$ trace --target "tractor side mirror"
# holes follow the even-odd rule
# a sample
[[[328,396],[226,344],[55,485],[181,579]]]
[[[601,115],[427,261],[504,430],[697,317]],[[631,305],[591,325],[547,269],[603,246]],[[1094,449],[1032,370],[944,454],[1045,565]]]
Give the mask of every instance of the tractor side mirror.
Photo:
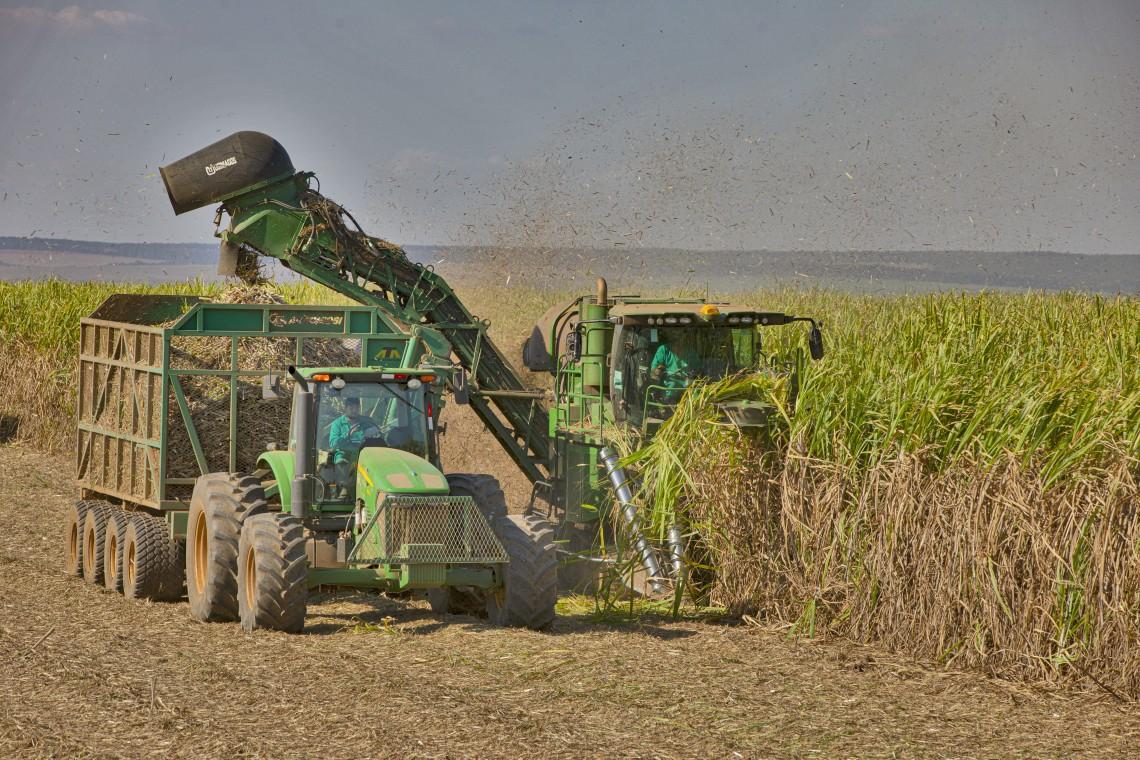
[[[457,405],[467,405],[470,401],[468,378],[464,369],[458,367],[452,376],[451,381],[453,400]]]
[[[818,326],[813,324],[810,330],[808,341],[810,355],[812,359],[817,361],[823,358],[825,353],[822,334]]]
[[[283,379],[281,375],[272,373],[262,377],[262,400],[275,400],[280,399],[283,395],[282,383]]]

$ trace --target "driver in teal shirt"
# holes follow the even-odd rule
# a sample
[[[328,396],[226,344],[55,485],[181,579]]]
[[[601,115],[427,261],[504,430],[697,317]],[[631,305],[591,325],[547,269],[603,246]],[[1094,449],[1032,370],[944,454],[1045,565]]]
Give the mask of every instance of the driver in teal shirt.
[[[650,363],[650,374],[654,381],[675,389],[683,389],[689,384],[689,380],[699,372],[701,363],[696,351],[690,346],[683,346],[676,353],[667,342],[662,342],[656,351]]]
[[[333,462],[337,469],[338,479],[342,485],[346,486],[353,482],[351,471],[356,462],[359,452],[367,438],[376,438],[380,436],[378,424],[371,418],[361,414],[360,399],[350,397],[344,400],[344,413],[331,423],[329,437],[329,446],[333,453]]]

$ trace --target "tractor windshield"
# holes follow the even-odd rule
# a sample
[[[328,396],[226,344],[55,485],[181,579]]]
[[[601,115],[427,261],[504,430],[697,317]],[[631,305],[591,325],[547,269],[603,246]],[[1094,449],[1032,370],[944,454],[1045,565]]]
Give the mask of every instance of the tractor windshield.
[[[350,501],[354,498],[355,470],[360,449],[367,447],[384,447],[400,449],[426,458],[428,454],[427,414],[423,386],[411,387],[405,383],[379,382],[352,382],[339,389],[328,383],[315,384],[317,410],[317,455],[318,475],[326,486],[326,501]]]
[[[763,359],[758,329],[755,325],[739,326],[694,324],[675,327],[624,326],[619,334],[614,358],[612,387],[619,416],[638,426],[662,421],[671,415],[685,388],[698,378],[719,378],[741,371],[758,367]]]

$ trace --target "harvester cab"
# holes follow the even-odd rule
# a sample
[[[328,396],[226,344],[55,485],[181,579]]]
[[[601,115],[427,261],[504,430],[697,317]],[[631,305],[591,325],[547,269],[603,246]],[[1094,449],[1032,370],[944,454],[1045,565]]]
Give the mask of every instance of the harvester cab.
[[[638,431],[642,435],[651,436],[673,413],[687,388],[699,381],[716,380],[738,373],[766,371],[787,377],[787,407],[793,410],[798,392],[797,362],[785,353],[767,348],[763,334],[766,328],[798,322],[809,323],[808,346],[812,359],[823,357],[822,335],[815,319],[759,310],[749,306],[692,299],[654,300],[622,296],[609,297],[607,283],[600,279],[595,297],[582,297],[550,310],[523,345],[523,361],[529,370],[553,374],[555,404],[563,410],[557,419],[558,424],[581,429],[618,425]],[[722,410],[727,421],[744,428],[762,424],[772,408],[767,404],[740,400],[727,403]]]

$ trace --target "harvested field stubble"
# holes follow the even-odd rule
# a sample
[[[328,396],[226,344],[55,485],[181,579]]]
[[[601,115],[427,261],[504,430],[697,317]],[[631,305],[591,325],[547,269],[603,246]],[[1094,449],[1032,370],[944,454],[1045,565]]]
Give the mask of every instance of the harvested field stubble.
[[[61,573],[58,526],[75,493],[59,474],[68,467],[68,458],[0,445],[0,493],[17,494],[0,514],[0,757],[267,757],[564,758],[851,757],[1130,757],[1140,738],[1140,711],[1095,694],[1063,694],[928,668],[841,640],[799,641],[759,628],[647,616],[616,625],[600,623],[567,605],[550,633],[491,628],[470,617],[433,615],[424,603],[401,602],[366,593],[314,594],[304,634],[245,633],[235,624],[202,624],[190,619],[186,603],[142,603],[103,593]],[[300,699],[313,710],[282,709]]]

